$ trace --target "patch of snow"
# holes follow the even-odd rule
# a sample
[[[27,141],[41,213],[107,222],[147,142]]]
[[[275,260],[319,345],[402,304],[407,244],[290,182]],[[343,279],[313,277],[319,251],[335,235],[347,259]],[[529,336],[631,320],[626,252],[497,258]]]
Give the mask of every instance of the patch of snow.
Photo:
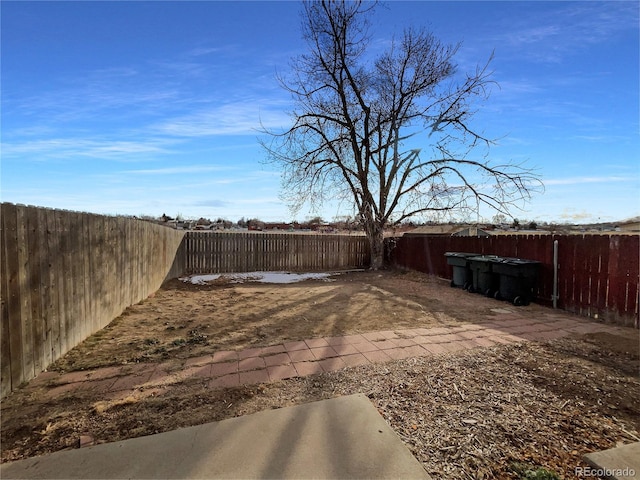
[[[311,279],[327,281],[334,281],[331,276],[340,274],[340,272],[322,273],[302,273],[280,272],[248,272],[244,273],[235,273],[195,275],[180,278],[180,280],[186,283],[188,282],[197,285],[204,285],[212,281],[222,278],[228,279],[232,283],[242,283],[250,281],[265,283],[271,283],[280,284],[293,283]]]

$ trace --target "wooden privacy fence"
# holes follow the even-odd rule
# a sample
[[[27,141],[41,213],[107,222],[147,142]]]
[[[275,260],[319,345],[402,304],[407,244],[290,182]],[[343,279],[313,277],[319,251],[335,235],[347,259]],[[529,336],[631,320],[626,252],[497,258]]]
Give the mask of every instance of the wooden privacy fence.
[[[552,305],[554,271],[553,262],[553,241],[558,240],[558,308],[583,315],[625,325],[638,325],[640,269],[640,235],[504,235],[481,238],[470,237],[406,235],[387,241],[387,257],[391,264],[437,275],[448,279],[452,278],[452,268],[447,263],[445,252],[464,252],[524,258],[541,262],[536,289],[537,302],[547,305]]]
[[[183,270],[185,274],[246,272],[257,271],[324,271],[336,269],[364,268],[369,265],[370,257],[368,240],[364,236],[275,233],[221,232],[187,232],[179,254],[183,256]]]
[[[109,323],[127,308],[157,290],[166,279],[186,274],[286,270],[293,271],[321,271],[368,267],[370,262],[369,243],[364,236],[255,233],[184,232],[130,218],[105,216],[1,203],[0,208],[0,287],[1,397],[5,396],[23,382],[28,381],[80,342]],[[452,273],[444,255],[447,251],[470,252],[531,259],[542,263],[535,293],[540,303],[551,305],[553,290],[553,243],[557,239],[559,247],[558,308],[626,325],[638,324],[640,265],[640,236],[604,235],[565,236],[516,235],[481,238],[465,237],[406,235],[387,240],[387,259],[391,264],[450,278]]]
[[[166,277],[181,275],[181,265],[174,260],[184,232],[130,218],[105,216],[1,203],[1,221],[0,276],[1,331],[1,397],[6,395],[22,383],[31,379],[80,342],[109,323],[127,307],[140,301],[159,288]]]

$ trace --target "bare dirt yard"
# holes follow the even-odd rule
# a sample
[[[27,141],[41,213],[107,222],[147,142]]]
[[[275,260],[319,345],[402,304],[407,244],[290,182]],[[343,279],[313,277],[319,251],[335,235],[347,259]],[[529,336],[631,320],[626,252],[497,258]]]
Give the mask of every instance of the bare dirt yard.
[[[612,333],[576,334],[547,342],[524,342],[356,367],[270,383],[226,388],[212,388],[197,378],[189,378],[158,395],[132,399],[105,407],[99,394],[90,390],[49,398],[47,382],[31,382],[2,401],[1,459],[5,462],[78,446],[80,436],[89,435],[98,443],[109,442],[352,393],[365,393],[433,478],[574,478],[574,468],[585,465],[581,457],[586,453],[640,440],[640,340],[637,329],[621,328]],[[70,372],[102,367],[172,361],[179,363],[215,351],[274,345],[287,341],[408,328],[448,326],[495,321],[503,316],[576,318],[535,304],[520,308],[448,287],[448,282],[413,272],[385,272],[351,272],[332,277],[329,281],[311,280],[291,284],[231,283],[223,278],[202,286],[172,280],[150,298],[126,310],[123,314],[52,365],[51,370]],[[541,467],[557,473],[559,477],[534,477],[532,472]]]

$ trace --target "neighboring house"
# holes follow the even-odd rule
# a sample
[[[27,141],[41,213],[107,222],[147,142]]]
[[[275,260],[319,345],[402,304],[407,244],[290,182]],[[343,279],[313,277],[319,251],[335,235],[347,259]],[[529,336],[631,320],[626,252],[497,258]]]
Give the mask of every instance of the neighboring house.
[[[264,224],[264,230],[270,230],[287,231],[291,231],[294,229],[294,225],[290,223],[272,222],[268,222]]]
[[[466,227],[462,225],[444,224],[438,224],[436,225],[426,225],[418,227],[405,233],[405,235],[452,235],[457,232],[465,228]]]
[[[487,237],[493,234],[486,229],[476,226],[472,226],[456,224],[438,224],[434,225],[427,225],[421,226],[406,232],[405,235],[433,235],[466,236],[474,236]]]
[[[466,236],[483,237],[487,237],[491,236],[491,233],[487,231],[477,227],[469,227],[452,234],[452,236]]]
[[[264,230],[265,226],[265,222],[260,221],[258,220],[252,219],[247,222],[247,224],[248,230],[253,231],[260,231]]]
[[[213,224],[204,224],[196,223],[194,229],[197,230],[210,230],[213,228]]]
[[[623,222],[619,224],[616,230],[623,232],[640,232],[640,220],[634,219],[634,220]]]

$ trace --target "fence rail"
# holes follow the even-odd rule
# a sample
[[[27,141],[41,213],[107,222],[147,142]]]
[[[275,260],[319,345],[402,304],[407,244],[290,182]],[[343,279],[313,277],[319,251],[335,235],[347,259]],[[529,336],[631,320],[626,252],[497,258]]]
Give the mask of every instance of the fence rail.
[[[325,271],[335,269],[362,268],[369,266],[370,257],[368,240],[362,236],[334,235],[315,235],[280,233],[212,232],[187,232],[179,255],[183,256],[183,270],[185,274],[247,272],[254,271],[275,271],[279,270],[298,271]]]
[[[452,278],[452,268],[448,265],[444,254],[449,251],[466,252],[524,258],[541,262],[536,289],[537,302],[551,306],[553,291],[553,244],[557,239],[559,256],[558,283],[558,308],[583,315],[621,324],[638,326],[638,317],[640,298],[640,235],[507,235],[482,238],[472,237],[406,235],[388,242],[388,259],[393,265],[414,269],[447,278]]]
[[[28,381],[84,339],[113,320],[127,307],[145,298],[160,287],[164,280],[185,274],[284,270],[297,271],[321,271],[367,267],[371,261],[368,240],[363,236],[208,232],[183,232],[131,218],[105,216],[1,203],[0,208],[0,343],[0,396],[5,396],[23,382]],[[638,324],[640,265],[640,236],[599,235],[571,236],[498,236],[486,238],[406,235],[387,242],[388,261],[392,264],[451,278],[451,270],[443,254],[448,251],[474,252],[532,259],[542,262],[536,293],[539,302],[550,305],[553,286],[553,241],[559,241],[559,308],[625,325]]]
[[[1,226],[0,239],[1,369],[1,397],[5,396],[23,382],[30,380],[80,342],[109,323],[127,307],[140,301],[159,288],[169,272],[177,273],[181,265],[175,266],[174,258],[184,233],[147,222],[123,217],[112,217],[2,203],[0,207]]]

